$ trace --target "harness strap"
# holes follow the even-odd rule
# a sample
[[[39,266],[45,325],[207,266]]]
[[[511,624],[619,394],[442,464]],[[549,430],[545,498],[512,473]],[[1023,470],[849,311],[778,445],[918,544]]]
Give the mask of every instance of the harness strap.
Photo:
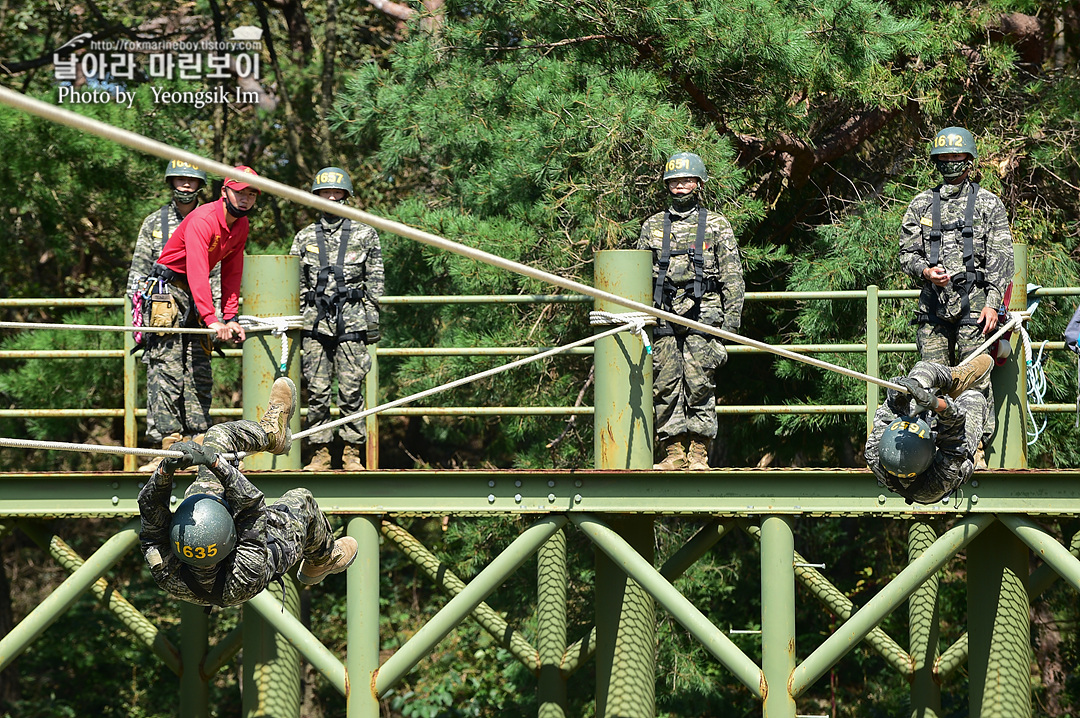
[[[206,613],[210,613],[213,606],[223,607],[223,593],[226,580],[232,569],[236,554],[231,554],[218,564],[218,570],[212,589],[208,592],[196,578],[187,564],[182,564],[179,571],[180,577],[188,588],[198,599],[213,605],[206,607]]]
[[[160,219],[161,230],[163,239],[163,245],[168,242],[170,235],[170,226],[168,214],[168,211],[171,206],[172,203],[165,205],[161,208]]]
[[[952,276],[952,281],[961,297],[961,320],[955,324],[964,325],[978,325],[977,321],[970,318],[970,295],[974,288],[985,284],[985,271],[976,269],[974,258],[974,217],[979,187],[977,183],[971,181],[963,220],[941,225],[941,184],[932,189],[931,217],[932,221],[928,255],[928,262],[931,267],[940,263],[940,249],[944,231],[961,230],[963,241],[963,258],[965,266],[965,273]],[[953,324],[936,318],[938,299],[937,290],[931,296],[929,314],[917,314],[913,324],[929,323],[942,324]]]
[[[315,224],[316,239],[318,247],[320,268],[317,276],[315,289],[304,293],[304,303],[316,306],[317,312],[314,329],[306,332],[305,336],[324,336],[318,330],[319,325],[325,318],[333,317],[337,332],[331,337],[339,341],[345,341],[347,337],[354,339],[359,333],[346,333],[343,307],[346,303],[363,300],[365,293],[364,288],[346,288],[344,266],[352,224],[351,220],[344,218],[340,232],[338,250],[335,263],[330,265],[324,230],[321,221]],[[331,273],[335,280],[335,294],[329,295],[326,291]]]
[[[699,303],[704,293],[708,290],[704,283],[704,241],[706,230],[707,210],[699,206],[695,242],[693,246],[684,250],[671,250],[671,231],[672,219],[670,209],[665,211],[663,223],[663,236],[653,300],[656,307],[670,310],[674,295],[674,289],[667,279],[671,257],[687,254],[694,269],[693,291],[695,303]]]

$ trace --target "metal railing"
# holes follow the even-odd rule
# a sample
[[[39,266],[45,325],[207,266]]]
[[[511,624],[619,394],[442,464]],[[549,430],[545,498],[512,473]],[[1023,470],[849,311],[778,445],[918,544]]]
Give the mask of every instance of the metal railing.
[[[861,343],[811,344],[785,345],[789,350],[811,354],[866,354],[866,374],[879,377],[881,353],[917,351],[915,343],[880,343],[878,318],[881,300],[916,299],[920,290],[881,290],[872,285],[864,290],[808,292],[746,292],[746,302],[827,301],[864,301],[867,339]],[[0,418],[124,418],[126,446],[138,446],[137,420],[146,417],[146,410],[137,406],[138,372],[131,334],[126,334],[124,350],[0,350],[0,359],[62,359],[85,358],[124,360],[124,405],[119,408],[52,409],[46,408],[0,409]],[[372,367],[366,379],[365,398],[368,406],[375,406],[383,400],[379,392],[380,360],[403,357],[471,356],[529,356],[545,351],[546,347],[393,347],[370,345]],[[382,416],[506,416],[539,415],[553,416],[592,415],[590,406],[459,406],[455,407],[401,407],[384,411]],[[776,414],[865,414],[868,428],[879,403],[879,386],[867,383],[867,402],[859,404],[802,404],[716,405],[718,415]],[[576,295],[474,295],[466,296],[383,296],[382,307],[446,304],[524,304],[547,303],[570,304],[592,303],[591,297]],[[118,307],[128,315],[124,298],[50,299],[0,298],[0,308],[21,307]],[[1063,413],[1075,411],[1075,404],[1031,404],[1034,413]],[[1039,298],[1080,295],[1080,287],[1052,288],[1039,288]],[[209,411],[212,417],[237,418],[243,414],[240,408],[215,407]],[[766,354],[758,348],[730,344],[726,350],[731,354]],[[378,437],[378,415],[366,418],[369,436]],[[1064,350],[1063,341],[1046,341],[1046,350]],[[569,350],[572,355],[593,355],[592,347]],[[241,349],[224,349],[226,358],[242,357]],[[125,457],[125,469],[134,469],[135,457]],[[1042,339],[1031,343],[1043,345]]]

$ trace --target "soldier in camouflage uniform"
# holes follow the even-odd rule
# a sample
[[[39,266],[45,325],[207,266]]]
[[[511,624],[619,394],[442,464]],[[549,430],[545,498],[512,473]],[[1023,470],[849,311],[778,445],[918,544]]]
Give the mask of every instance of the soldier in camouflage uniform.
[[[384,291],[384,271],[378,234],[373,227],[326,213],[320,219],[296,233],[290,253],[301,259],[302,369],[308,391],[307,426],[318,426],[330,418],[331,385],[336,376],[338,385],[338,407],[344,417],[364,410],[364,379],[371,367],[367,345],[379,340],[379,301]],[[345,203],[354,190],[348,174],[338,167],[327,167],[316,173],[311,192],[331,201]],[[361,419],[340,426],[340,435],[345,445],[342,457],[344,471],[364,470],[360,447],[366,440],[365,421]],[[310,442],[317,448],[305,471],[324,471],[331,468],[329,446],[333,439],[332,428],[311,435]]]
[[[279,378],[272,388],[266,413],[259,422],[240,421],[214,425],[206,434],[204,446],[187,441],[171,446],[185,456],[165,459],[139,493],[142,551],[156,582],[163,590],[182,600],[204,606],[234,606],[251,599],[302,559],[296,577],[306,585],[320,582],[325,576],[346,570],[356,557],[358,543],[349,536],[334,541],[330,524],[307,489],[292,489],[270,506],[266,506],[263,493],[217,452],[268,452],[284,455],[292,447],[289,423],[295,407],[296,388],[288,378]],[[174,515],[169,509],[174,472],[192,465],[199,466],[197,480],[191,484]]]
[[[886,402],[877,410],[864,453],[867,464],[881,484],[912,502],[925,504],[934,503],[950,495],[969,479],[974,469],[974,458],[986,423],[992,415],[992,407],[982,393],[973,387],[986,380],[994,363],[988,354],[981,354],[967,365],[951,368],[942,364],[923,361],[918,362],[907,376],[894,378],[893,382],[904,386],[911,392],[905,395],[889,388]]]
[[[903,272],[923,282],[917,315],[917,341],[921,359],[953,367],[995,331],[1007,288],[1012,280],[1014,264],[1011,233],[1004,205],[996,195],[980,187],[972,176],[977,150],[971,134],[963,128],[951,127],[937,132],[929,154],[945,181],[936,188],[922,192],[912,200],[903,218],[900,236],[899,258]],[[988,374],[979,388],[985,393],[989,406],[993,407],[991,384]],[[982,440],[987,444],[994,431],[994,418],[992,411]]]
[[[650,217],[643,225],[637,247],[653,253],[654,303],[657,307],[703,323],[731,331],[739,330],[744,296],[744,285],[739,249],[729,222],[720,214],[706,210],[699,202],[698,188],[709,179],[702,160],[695,154],[677,153],[668,160],[663,178],[671,200],[671,207]],[[653,332],[654,400],[657,439],[666,456],[654,468],[662,470],[708,470],[708,445],[717,433],[717,418],[715,408],[716,371],[727,361],[727,353],[721,339],[660,321]]]
[[[135,306],[137,292],[143,288],[165,243],[189,212],[198,206],[200,193],[207,180],[206,171],[182,161],[174,160],[168,163],[164,176],[165,182],[172,192],[171,201],[148,215],[143,221],[137,238],[127,282],[127,296]],[[159,364],[150,369],[150,352],[144,352],[142,362],[148,366],[147,419],[147,437],[151,443],[167,449],[173,442],[189,439],[203,429],[198,427],[181,426],[179,431],[166,435],[158,429],[157,420],[162,411],[160,389],[182,383],[176,378],[158,376]],[[220,267],[215,267],[210,276],[215,302],[220,302]],[[153,471],[161,460],[155,458],[138,469],[144,472]]]

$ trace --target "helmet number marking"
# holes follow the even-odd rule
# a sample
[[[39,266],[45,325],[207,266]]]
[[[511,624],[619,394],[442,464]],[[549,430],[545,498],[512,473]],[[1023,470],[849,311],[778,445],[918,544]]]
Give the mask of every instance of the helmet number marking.
[[[218,552],[217,547],[217,543],[211,544],[207,546],[181,546],[180,542],[176,541],[177,552],[182,554],[187,558],[203,559],[216,556]]]
[[[964,136],[958,134],[950,133],[949,134],[936,136],[934,142],[934,147],[952,147],[965,148]]]
[[[341,184],[344,180],[344,174],[336,172],[325,172],[317,175],[317,182],[322,183],[336,183]]]

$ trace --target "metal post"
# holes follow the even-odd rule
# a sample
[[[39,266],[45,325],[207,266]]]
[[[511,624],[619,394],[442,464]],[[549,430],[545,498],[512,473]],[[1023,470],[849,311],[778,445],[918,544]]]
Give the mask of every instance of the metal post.
[[[208,650],[209,616],[202,607],[181,601],[181,652],[182,670],[180,676],[180,699],[179,714],[181,718],[209,718],[209,697],[208,682],[202,671],[204,660]]]
[[[289,341],[286,370],[281,371],[281,337],[265,331],[249,334],[243,345],[242,389],[243,393],[243,418],[257,422],[266,407],[270,389],[275,379],[281,376],[289,376],[299,388],[301,383],[299,330],[292,330],[287,333]],[[278,316],[294,316],[299,314],[299,258],[287,255],[247,255],[245,261],[241,290],[243,298],[243,313],[266,318]],[[294,446],[289,454],[280,456],[263,453],[254,454],[244,459],[245,468],[254,470],[297,469],[301,467],[301,453],[298,446]],[[292,431],[299,431],[301,425],[298,410],[291,423]]]
[[[380,705],[374,690],[374,676],[379,666],[379,610],[380,552],[379,518],[375,516],[359,516],[348,521],[348,534],[357,539],[359,546],[357,558],[347,573],[347,674],[348,680],[347,713],[350,718],[380,718]]]
[[[879,289],[876,285],[869,285],[867,289],[866,306],[866,373],[875,377],[879,376]],[[878,385],[871,382],[866,382],[866,417],[867,437],[872,432],[874,416],[877,410],[880,396]]]
[[[299,718],[301,698],[300,673],[300,655],[296,648],[269,623],[251,605],[245,605],[242,610],[243,646],[242,718]],[[293,616],[299,616],[299,595],[295,581],[288,576],[284,576],[284,595],[280,584],[273,583],[267,588]]]
[[[365,409],[379,405],[379,372],[377,344],[368,344],[367,349],[371,359],[371,367],[365,379]],[[366,465],[369,470],[376,470],[379,465],[379,423],[377,414],[372,414],[365,417],[365,423],[367,434],[366,447]]]
[[[135,345],[133,332],[123,332],[124,344],[123,372],[124,380],[124,446],[134,448],[138,446],[136,415],[138,377],[137,365],[133,352]],[[137,457],[133,455],[125,455],[123,461],[124,471],[131,472],[137,470]],[[131,299],[125,298],[123,319],[131,318]]]
[[[602,551],[596,551],[596,591],[597,662],[596,715],[605,718],[652,718],[655,714],[655,607],[652,598]],[[653,463],[652,359],[640,337],[624,332],[595,343],[595,382],[594,445],[596,469],[648,469]],[[652,254],[639,250],[609,250],[595,254],[595,287],[643,303],[651,303]],[[610,521],[611,527],[652,564],[654,548],[653,517],[634,516]],[[623,313],[628,310],[606,301],[596,301],[596,310]]]
[[[796,718],[796,704],[789,690],[789,682],[795,666],[795,598],[794,543],[791,518],[784,516],[769,516],[762,519],[760,548],[761,582],[762,669],[766,685],[762,714],[768,718]]]
[[[1003,365],[995,368],[991,375],[995,400],[996,430],[985,456],[989,468],[1027,468],[1027,424],[1026,364],[1020,332],[1014,331],[1011,338],[1012,352]],[[1015,266],[1011,299],[1008,309],[1013,312],[1027,309],[1027,245],[1015,242],[1013,246]]]
[[[567,701],[566,680],[559,669],[567,646],[567,542],[565,529],[560,529],[538,551],[537,583],[538,587],[537,612],[537,643],[540,665],[538,688],[539,718],[566,718]]]
[[[939,651],[939,635],[940,631],[938,598],[939,574],[933,574],[909,597],[909,650],[913,664],[910,693],[911,697],[911,718],[938,718],[941,714],[941,703],[940,686],[934,679],[934,667]],[[908,545],[908,561],[914,561],[932,546],[937,537],[935,527],[928,522],[914,521],[909,528]]]
[[[967,558],[968,590],[968,629],[969,715],[973,718],[1008,716],[1012,718],[1029,718],[1032,714],[1029,603],[1027,591],[1028,565],[1028,548],[1002,524],[996,522],[969,546]]]

